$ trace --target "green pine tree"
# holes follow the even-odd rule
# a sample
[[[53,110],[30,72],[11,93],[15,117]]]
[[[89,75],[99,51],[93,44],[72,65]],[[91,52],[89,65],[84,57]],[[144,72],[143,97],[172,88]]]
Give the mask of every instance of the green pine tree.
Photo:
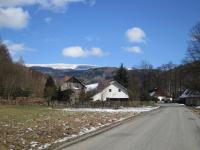
[[[51,102],[52,108],[56,97],[57,91],[56,90],[56,86],[54,81],[52,77],[50,75],[47,79],[44,90],[44,96],[47,100],[48,105],[49,107]]]
[[[125,68],[123,64],[122,63],[116,74],[114,77],[115,82],[116,81],[125,87],[128,88],[128,72],[126,68]]]

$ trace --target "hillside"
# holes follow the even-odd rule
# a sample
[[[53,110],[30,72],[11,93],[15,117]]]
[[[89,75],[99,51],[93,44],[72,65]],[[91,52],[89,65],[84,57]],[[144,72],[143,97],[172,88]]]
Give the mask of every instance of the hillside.
[[[113,67],[104,67],[84,69],[55,69],[50,67],[32,66],[34,67],[29,67],[33,70],[35,70],[45,74],[49,74],[53,76],[56,79],[61,80],[63,79],[65,75],[70,76],[75,76],[81,80],[83,80],[85,84],[89,84],[99,82],[103,82],[107,80],[112,80],[112,79],[114,75],[117,70],[117,68]]]

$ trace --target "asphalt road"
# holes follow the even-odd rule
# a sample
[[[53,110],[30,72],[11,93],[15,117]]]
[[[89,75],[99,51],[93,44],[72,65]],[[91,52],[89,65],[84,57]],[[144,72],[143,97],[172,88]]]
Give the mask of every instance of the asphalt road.
[[[134,120],[112,129],[108,131],[94,137],[88,139],[79,143],[72,145],[64,150],[200,150],[200,119],[192,112],[188,109],[182,106],[177,107],[173,107],[169,105],[168,107],[162,107],[155,111],[137,118]]]

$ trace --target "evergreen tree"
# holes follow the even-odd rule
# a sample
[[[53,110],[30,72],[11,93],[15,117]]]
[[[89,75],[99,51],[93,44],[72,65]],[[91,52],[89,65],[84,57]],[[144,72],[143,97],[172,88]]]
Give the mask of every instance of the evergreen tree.
[[[140,92],[141,86],[141,81],[134,71],[130,71],[129,76],[128,87],[129,97],[131,98],[129,98],[131,101],[136,100],[140,100],[140,94],[141,90]]]
[[[47,79],[44,90],[44,96],[47,100],[48,104],[49,107],[51,102],[52,106],[53,108],[53,104],[55,99],[57,95],[56,86],[54,81],[52,77],[50,75]]]
[[[123,64],[122,63],[116,74],[114,77],[114,81],[115,80],[122,85],[127,88],[128,86],[128,72],[126,68],[125,68]]]

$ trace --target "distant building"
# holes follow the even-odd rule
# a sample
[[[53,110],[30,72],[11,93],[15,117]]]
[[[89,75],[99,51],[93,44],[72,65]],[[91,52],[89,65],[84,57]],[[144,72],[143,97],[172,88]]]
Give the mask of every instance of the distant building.
[[[105,88],[100,92],[96,94],[92,97],[93,101],[125,101],[129,99],[129,97],[127,89],[123,86],[117,82],[115,81],[111,81],[107,87]]]
[[[180,96],[178,101],[187,105],[194,106],[200,106],[200,92],[198,91],[196,91],[187,89],[180,95],[182,96]]]
[[[149,95],[152,97],[154,97],[158,99],[160,101],[165,101],[170,98],[165,97],[167,96],[166,95],[165,93],[164,95],[164,92],[156,88],[154,89],[151,91],[150,91]],[[172,99],[170,99],[170,100],[171,100]]]
[[[79,97],[81,92],[85,92],[86,87],[80,80],[75,77],[71,77],[65,76],[64,78],[64,82],[61,87],[61,91],[70,90],[74,91],[73,92],[70,98],[71,103],[73,104],[79,101]]]

